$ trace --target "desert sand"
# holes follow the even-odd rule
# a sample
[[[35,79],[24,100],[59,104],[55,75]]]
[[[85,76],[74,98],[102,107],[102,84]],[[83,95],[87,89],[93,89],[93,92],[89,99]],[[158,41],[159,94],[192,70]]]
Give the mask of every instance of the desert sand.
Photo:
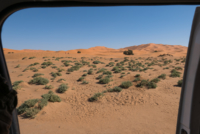
[[[23,80],[23,82],[19,84],[20,88],[17,89],[18,95],[18,107],[27,100],[32,99],[41,99],[41,95],[52,91],[61,98],[61,102],[50,102],[32,119],[19,114],[18,116],[21,134],[175,134],[181,89],[176,83],[183,78],[184,69],[185,63],[175,59],[184,59],[187,54],[187,47],[176,45],[168,45],[149,43],[151,44],[146,44],[118,49],[114,49],[100,46],[87,49],[80,49],[65,51],[23,50],[15,50],[3,48],[10,76],[12,83],[16,81]],[[131,71],[126,67],[131,59],[146,66],[146,62],[169,60],[173,62],[163,66],[156,64],[148,67],[152,68],[145,71]],[[71,66],[63,66],[62,60],[81,61],[81,57],[92,65],[94,61],[98,60],[106,64],[95,64],[97,71],[92,66],[84,65],[78,70],[68,74],[67,71]],[[140,74],[140,78],[152,80],[162,74],[166,74],[166,79],[160,79],[156,88],[150,89],[146,87],[137,87],[136,85],[141,82],[133,82],[135,74]],[[125,81],[132,81],[132,86],[119,92],[108,92],[96,101],[92,102],[88,101],[88,98],[92,97],[95,93],[104,91],[107,89],[118,86]],[[50,81],[47,85],[53,85],[54,89],[44,89],[45,85],[28,84],[35,73],[43,73],[41,77],[46,78]],[[113,76],[111,81],[107,84],[98,84],[99,80],[95,79],[102,73],[97,74],[98,68],[105,68],[109,71],[111,71]],[[120,79],[121,73],[113,73],[112,69],[115,65],[111,67],[106,66],[108,63],[113,62],[117,63],[124,60],[126,56],[129,61],[125,62],[124,68],[128,69],[121,72],[125,72],[125,76]],[[62,76],[57,76],[55,80],[51,80],[51,72],[57,72],[56,68],[51,68],[52,65],[44,69],[40,66],[45,60],[53,63],[59,68],[65,69],[61,72]],[[88,84],[83,84],[77,80],[85,73],[84,70],[90,70],[88,69],[93,68],[93,74],[85,76],[85,80],[89,82]],[[170,71],[176,67],[180,67],[183,69],[177,71],[181,72],[180,77],[170,77]],[[62,83],[68,83],[69,88],[63,93],[58,93],[57,90]],[[33,66],[39,70],[35,72],[31,70],[23,71],[29,65],[36,62],[40,64]],[[123,52],[128,49],[133,50],[134,55],[124,55]],[[169,54],[174,56],[167,56],[157,57],[163,54]],[[66,81],[56,82],[61,78],[65,79]],[[64,57],[61,59],[55,61],[56,57]],[[23,56],[28,58],[22,60]],[[19,64],[19,68],[14,68]],[[158,62],[159,64],[163,64],[163,62]],[[77,53],[77,51],[81,51],[81,53]],[[32,59],[28,57],[36,57]],[[144,60],[148,58],[152,60]],[[70,65],[74,65],[73,61]],[[167,67],[170,69],[162,69]]]

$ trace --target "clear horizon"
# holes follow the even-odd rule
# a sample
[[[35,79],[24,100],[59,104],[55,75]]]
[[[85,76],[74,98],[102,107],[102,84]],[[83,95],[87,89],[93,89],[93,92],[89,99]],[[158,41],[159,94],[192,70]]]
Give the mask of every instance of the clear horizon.
[[[174,5],[172,6],[127,6],[105,7],[77,7],[55,8],[31,8],[18,11],[11,15],[5,22],[2,29],[2,38],[3,48],[19,50],[25,49],[58,51],[62,50],[66,51],[76,49],[87,49],[91,47],[100,46],[117,49],[131,46],[151,43],[173,45],[180,45],[188,47],[189,37],[196,6]]]

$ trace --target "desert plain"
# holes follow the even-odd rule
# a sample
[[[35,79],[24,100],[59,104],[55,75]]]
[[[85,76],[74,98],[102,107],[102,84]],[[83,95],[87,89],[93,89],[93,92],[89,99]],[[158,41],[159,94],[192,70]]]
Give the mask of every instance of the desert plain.
[[[119,49],[114,49],[101,46],[94,47],[87,49],[81,49],[62,51],[28,50],[30,49],[19,50],[15,50],[4,48],[4,53],[11,80],[13,87],[18,93],[18,101],[17,110],[20,111],[18,117],[21,134],[175,134],[181,90],[181,81],[183,78],[185,64],[185,60],[187,53],[187,47],[179,45],[167,45],[150,43]],[[123,52],[129,49],[133,51],[134,55],[125,55]],[[27,100],[33,100],[25,105],[23,105]],[[50,95],[55,95],[50,99]]]

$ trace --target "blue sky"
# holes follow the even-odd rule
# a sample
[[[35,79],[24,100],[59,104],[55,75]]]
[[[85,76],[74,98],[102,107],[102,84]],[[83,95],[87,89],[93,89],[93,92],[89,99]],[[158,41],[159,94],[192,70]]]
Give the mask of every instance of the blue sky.
[[[190,32],[196,6],[191,6],[176,5],[172,6],[127,6],[105,7],[77,7],[55,8],[31,8],[18,11],[11,15],[4,23],[2,33],[2,39],[3,47],[17,50],[26,49],[37,49],[58,51],[59,50],[84,49],[96,46],[104,46],[117,49],[130,46],[151,43],[157,43],[173,45],[179,45],[188,46]]]

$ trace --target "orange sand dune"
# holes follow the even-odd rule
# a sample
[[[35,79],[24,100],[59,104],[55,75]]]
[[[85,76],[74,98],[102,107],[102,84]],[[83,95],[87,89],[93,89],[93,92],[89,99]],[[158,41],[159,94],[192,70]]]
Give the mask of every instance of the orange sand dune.
[[[63,56],[73,56],[75,55],[79,57],[90,55],[99,56],[106,56],[115,55],[120,57],[124,56],[123,51],[128,50],[128,49],[133,50],[134,55],[135,57],[140,56],[158,56],[161,54],[170,54],[174,56],[186,56],[187,52],[187,47],[179,45],[167,45],[150,43],[148,44],[143,44],[136,46],[132,46],[118,49],[108,48],[104,46],[100,46],[92,47],[88,49],[77,49],[65,51],[63,50],[59,51],[39,50],[24,49],[22,50],[16,50],[4,48],[4,54],[6,54],[6,58],[13,58],[11,59],[21,58],[27,56],[35,56],[39,57],[56,55]],[[82,52],[78,54],[77,53],[78,51]],[[9,53],[12,52],[14,53]]]

